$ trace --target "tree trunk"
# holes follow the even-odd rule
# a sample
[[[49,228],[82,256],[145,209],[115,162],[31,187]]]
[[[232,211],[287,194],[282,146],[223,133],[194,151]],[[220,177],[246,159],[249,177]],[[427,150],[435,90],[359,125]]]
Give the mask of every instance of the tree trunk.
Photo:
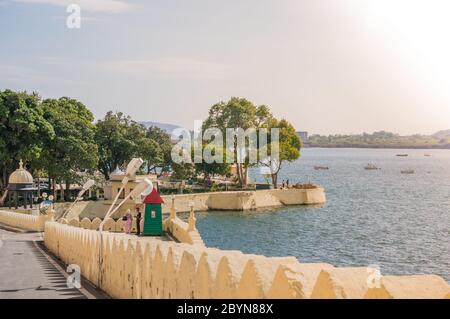
[[[66,189],[65,196],[65,201],[69,201],[71,200],[70,196],[71,194],[70,189],[71,183],[67,181],[66,182],[66,187],[65,185]]]
[[[51,183],[52,191],[51,189],[52,194],[54,197],[54,199],[55,203],[57,199],[56,194],[56,182],[55,178],[53,178],[51,179]]]
[[[4,166],[2,172],[3,170],[2,175],[2,187],[5,188],[9,185],[7,185],[8,183],[8,175],[7,168],[8,167]]]
[[[243,176],[242,165],[241,163],[237,163],[237,168],[239,179],[240,187],[243,188],[244,186],[244,181]]]
[[[243,184],[246,186],[248,182],[247,179],[248,169],[248,165],[245,165],[243,169]]]
[[[277,188],[278,174],[280,172],[281,168],[281,161],[278,165],[277,169],[275,170],[273,170],[272,161],[271,164],[271,172],[272,180],[274,188]]]
[[[62,179],[59,183],[60,189],[60,197],[62,201],[65,201],[65,192],[63,188],[63,186]]]
[[[276,173],[272,174],[271,175],[273,188],[276,189],[277,187],[277,182],[278,174]]]
[[[5,190],[5,191],[0,199],[0,206],[3,206],[6,199],[8,195],[8,190]]]

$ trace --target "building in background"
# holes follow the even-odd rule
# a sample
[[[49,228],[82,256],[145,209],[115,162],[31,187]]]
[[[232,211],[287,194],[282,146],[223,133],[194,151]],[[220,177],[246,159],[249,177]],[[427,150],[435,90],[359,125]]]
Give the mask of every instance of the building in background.
[[[297,134],[299,136],[303,143],[307,143],[308,139],[308,132],[306,131],[298,131]]]

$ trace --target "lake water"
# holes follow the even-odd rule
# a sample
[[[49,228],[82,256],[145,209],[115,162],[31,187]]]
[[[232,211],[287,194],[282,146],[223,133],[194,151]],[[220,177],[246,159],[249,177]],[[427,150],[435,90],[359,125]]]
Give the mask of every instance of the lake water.
[[[297,182],[311,182],[324,186],[328,200],[324,207],[295,206],[254,212],[219,212],[197,213],[197,226],[207,246],[228,249],[269,256],[295,256],[302,262],[327,262],[336,266],[358,266],[379,265],[383,274],[416,274],[427,273],[440,275],[450,282],[450,150],[396,150],[374,149],[303,149],[301,159],[284,167],[280,175],[280,180],[289,178],[291,184]],[[379,166],[381,170],[371,171],[363,170],[367,162]],[[264,180],[257,169],[251,172],[252,178],[259,181]],[[329,166],[330,170],[314,171],[314,165]],[[400,174],[403,169],[415,169],[415,175]],[[395,157],[399,153],[408,153],[409,157]],[[425,153],[432,155],[425,158]]]

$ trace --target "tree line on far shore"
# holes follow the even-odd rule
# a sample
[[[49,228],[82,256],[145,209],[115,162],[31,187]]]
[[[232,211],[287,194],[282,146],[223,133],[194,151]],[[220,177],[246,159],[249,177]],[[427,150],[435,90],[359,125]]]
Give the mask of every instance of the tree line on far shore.
[[[217,164],[199,163],[193,164],[187,163],[177,164],[172,162],[171,155],[173,143],[169,134],[157,127],[147,128],[120,112],[109,112],[95,123],[93,113],[81,102],[68,97],[42,99],[37,93],[19,92],[5,90],[0,92],[0,197],[7,187],[9,175],[18,167],[18,163],[22,159],[34,177],[48,177],[50,189],[55,190],[55,185],[65,183],[65,189],[69,189],[71,184],[83,182],[87,176],[107,180],[112,172],[118,168],[123,168],[132,157],[142,157],[145,162],[141,173],[157,173],[172,172],[175,179],[185,179],[202,174],[205,182],[215,175],[229,175],[231,167],[229,163]],[[223,131],[227,127],[256,128],[280,127],[280,157],[272,170],[272,182],[276,185],[278,173],[284,162],[297,160],[300,155],[301,141],[296,135],[294,127],[288,121],[275,119],[267,106],[256,106],[244,98],[232,98],[227,102],[220,102],[210,108],[209,115],[202,128],[216,127]],[[245,162],[242,164],[236,163],[238,170],[238,184],[242,186],[246,184],[245,176],[250,163]],[[267,161],[261,161],[260,165],[267,165]]]
[[[308,139],[307,145],[311,147],[351,147],[370,148],[421,148],[425,149],[430,148],[450,148],[450,130],[446,131],[441,131],[431,135],[422,135],[418,134],[406,136],[383,131],[375,132],[371,134],[366,133],[351,135],[311,135]]]

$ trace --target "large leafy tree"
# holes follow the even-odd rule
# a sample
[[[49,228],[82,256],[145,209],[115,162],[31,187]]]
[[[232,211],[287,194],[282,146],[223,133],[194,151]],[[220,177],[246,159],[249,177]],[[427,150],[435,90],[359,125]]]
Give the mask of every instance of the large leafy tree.
[[[97,122],[97,127],[95,137],[98,147],[99,158],[98,167],[99,171],[108,179],[110,174],[117,168],[122,168],[134,157],[142,157],[147,163],[147,173],[154,171],[158,168],[163,168],[167,166],[168,160],[167,156],[170,156],[170,139],[166,133],[154,128],[147,129],[142,125],[134,121],[130,117],[118,112],[119,113],[108,112],[104,119]]]
[[[204,154],[206,149],[213,158],[217,153],[221,151],[222,157],[222,162],[220,163],[215,162],[209,163],[203,156],[201,162],[195,164],[195,170],[197,174],[203,174],[204,180],[204,186],[206,187],[211,182],[211,178],[214,178],[215,175],[224,176],[228,176],[231,171],[231,165],[226,162],[226,149],[219,150],[214,146],[209,145],[208,141],[202,142],[202,154]]]
[[[143,131],[143,127],[131,120],[131,118],[120,112],[114,113],[110,111],[105,115],[104,119],[98,121],[96,125],[96,130],[95,139],[98,146],[99,157],[98,168],[100,172],[104,175],[106,179],[109,179],[109,174],[113,172],[116,168],[121,167],[133,157],[137,152],[138,147],[137,146],[136,141],[142,137]]]
[[[212,106],[209,111],[209,115],[203,124],[203,130],[210,128],[217,128],[221,130],[224,137],[225,137],[228,129],[237,129],[239,128],[245,130],[252,128],[256,129],[269,120],[272,116],[268,107],[264,105],[256,106],[251,102],[244,98],[233,97],[227,102],[220,102]],[[237,137],[234,137],[233,146],[229,151],[234,154],[234,165],[236,165],[238,178],[239,183],[241,187],[247,184],[247,175],[248,169],[251,165],[248,154],[244,154],[240,153]],[[238,152],[242,158],[239,160]]]
[[[35,93],[30,94],[26,92],[15,92],[10,90],[0,91],[0,168],[1,172],[0,189],[4,189],[7,185],[9,175],[17,166],[18,162],[22,159],[27,163],[38,160],[41,156],[44,147],[45,141],[53,138],[55,134],[52,125],[44,118],[44,110],[40,101],[40,97]]]
[[[148,173],[152,172],[157,173],[157,169],[161,172],[167,171],[170,169],[172,160],[171,159],[172,142],[171,141],[170,135],[160,128],[158,127],[152,126],[147,129],[146,133],[146,137],[148,141],[148,147],[144,151],[143,158],[145,158],[147,166],[147,171]]]
[[[268,167],[271,177],[273,186],[277,188],[278,179],[278,175],[282,167],[285,162],[292,162],[296,160],[300,157],[300,152],[302,145],[302,143],[296,132],[295,128],[285,119],[279,120],[272,118],[264,124],[268,131],[268,141],[265,152],[268,155],[260,158],[260,165]],[[279,130],[279,139],[278,143],[271,144],[271,128],[275,128]]]
[[[47,172],[50,178],[55,182],[61,183],[64,181],[68,190],[73,182],[78,182],[81,177],[78,173],[88,171],[92,172],[97,166],[98,160],[97,146],[94,139],[95,131],[95,127],[93,123],[94,118],[92,113],[88,110],[84,104],[74,99],[63,97],[59,99],[48,99],[43,101],[44,117],[52,126],[55,132],[55,137],[46,140],[42,158],[35,166],[37,167],[42,166]]]

